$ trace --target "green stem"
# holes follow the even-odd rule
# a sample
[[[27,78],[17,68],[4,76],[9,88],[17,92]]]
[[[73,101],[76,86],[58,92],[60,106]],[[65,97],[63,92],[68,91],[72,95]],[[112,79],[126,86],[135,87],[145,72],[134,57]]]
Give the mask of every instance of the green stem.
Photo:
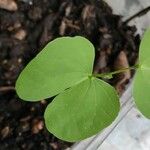
[[[95,77],[108,78],[112,78],[113,75],[125,72],[128,70],[135,70],[140,67],[138,66],[140,65],[136,65],[126,68],[124,68],[119,70],[108,73],[94,74],[92,75]]]

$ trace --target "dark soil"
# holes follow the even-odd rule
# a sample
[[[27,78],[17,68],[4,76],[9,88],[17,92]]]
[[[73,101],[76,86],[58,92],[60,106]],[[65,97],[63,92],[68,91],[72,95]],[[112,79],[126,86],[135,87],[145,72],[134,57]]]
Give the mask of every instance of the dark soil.
[[[101,0],[33,0],[20,0],[16,1],[17,8],[13,10],[9,10],[6,8],[0,10],[0,150],[61,150],[71,145],[71,143],[64,142],[51,135],[45,128],[43,120],[43,113],[48,102],[44,100],[40,102],[34,103],[20,101],[14,90],[15,83],[18,76],[21,71],[30,60],[50,41],[57,37],[64,36],[68,36],[81,35],[89,39],[94,44],[96,53],[95,66],[94,72],[106,72],[125,67],[135,64],[137,58],[140,39],[138,35],[135,36],[136,28],[128,26],[121,21],[121,16],[113,15],[110,7]],[[106,80],[116,87],[120,95],[122,93],[127,82],[128,82],[132,75],[130,71],[118,76],[111,80]]]

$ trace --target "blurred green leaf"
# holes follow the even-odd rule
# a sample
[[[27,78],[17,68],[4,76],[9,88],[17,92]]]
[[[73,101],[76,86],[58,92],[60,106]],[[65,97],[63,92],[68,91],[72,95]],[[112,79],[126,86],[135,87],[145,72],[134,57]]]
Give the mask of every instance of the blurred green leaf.
[[[148,30],[147,30],[141,42],[139,56],[139,67],[136,73],[134,81],[133,90],[133,94],[135,101],[136,104],[138,108],[141,112],[144,115],[148,118],[150,118],[150,29]]]

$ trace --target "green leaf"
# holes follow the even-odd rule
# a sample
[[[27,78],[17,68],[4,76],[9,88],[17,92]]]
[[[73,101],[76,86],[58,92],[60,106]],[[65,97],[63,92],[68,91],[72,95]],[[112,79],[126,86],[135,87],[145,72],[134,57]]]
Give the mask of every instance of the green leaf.
[[[133,96],[135,100],[135,102],[138,108],[141,112],[142,114],[148,118],[150,118],[150,56],[150,30],[149,30],[145,33],[140,46],[139,59],[139,67],[136,73],[134,81],[133,90]]]
[[[20,75],[16,83],[16,89],[17,93],[21,99],[32,101],[36,101],[40,100],[57,95],[58,94],[68,88],[88,78],[88,76],[92,74],[94,58],[94,48],[92,44],[86,39],[82,37],[78,36],[73,38],[69,37],[65,37],[59,38],[49,43],[25,68]]]
[[[44,114],[46,126],[50,132],[54,134],[57,137],[63,140],[72,142],[81,140],[89,137],[95,134],[111,124],[116,117],[118,113],[119,109],[119,99],[116,93],[115,89],[108,84],[103,81],[93,77],[88,79],[87,79],[58,95],[48,106]]]

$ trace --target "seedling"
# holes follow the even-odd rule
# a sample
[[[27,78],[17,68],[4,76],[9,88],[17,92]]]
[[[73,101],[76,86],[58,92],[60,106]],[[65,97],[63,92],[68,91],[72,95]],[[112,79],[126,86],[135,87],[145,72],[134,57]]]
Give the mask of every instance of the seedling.
[[[95,134],[111,124],[117,116],[120,108],[119,98],[114,88],[110,85],[99,78],[99,77],[108,78],[112,78],[114,74],[120,73],[130,69],[137,69],[133,86],[133,95],[135,99],[135,102],[140,111],[148,118],[150,118],[150,79],[149,81],[150,73],[150,34],[150,29],[145,34],[140,47],[139,60],[139,64],[128,68],[124,68],[110,73],[100,74],[93,74],[93,64],[95,55],[93,46],[91,42],[84,38],[79,36],[73,37],[64,37],[58,38],[48,44],[25,68],[20,75],[16,83],[16,90],[20,98],[26,101],[31,101],[33,102],[56,96],[50,104],[46,108],[44,116],[47,129],[57,137],[63,140],[71,142],[82,140]]]

